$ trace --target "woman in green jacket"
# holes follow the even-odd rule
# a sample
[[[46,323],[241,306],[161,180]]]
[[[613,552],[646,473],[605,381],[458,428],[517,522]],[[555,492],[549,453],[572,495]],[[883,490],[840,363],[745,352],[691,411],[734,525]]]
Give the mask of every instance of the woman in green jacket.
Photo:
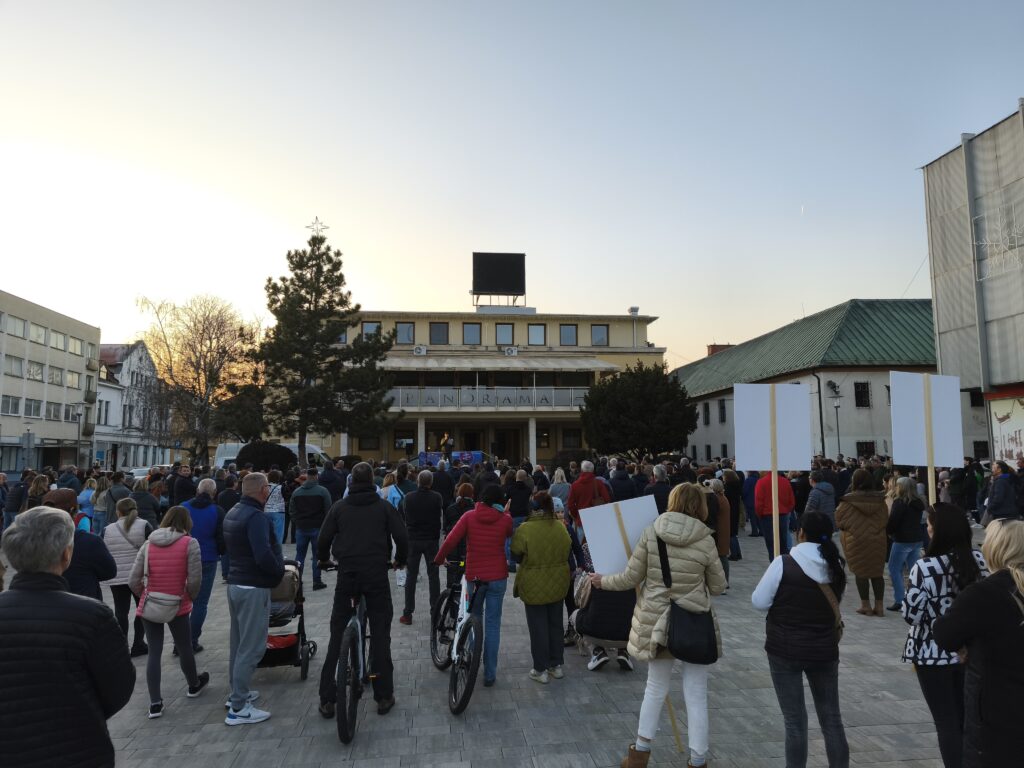
[[[524,602],[534,664],[528,676],[537,682],[547,685],[550,676],[559,679],[563,677],[563,645],[562,603],[568,589],[570,576],[568,563],[571,541],[565,526],[555,515],[553,501],[549,493],[542,491],[534,495],[531,501],[531,515],[517,529],[512,539],[511,552],[514,558],[521,563],[515,581],[514,595]]]

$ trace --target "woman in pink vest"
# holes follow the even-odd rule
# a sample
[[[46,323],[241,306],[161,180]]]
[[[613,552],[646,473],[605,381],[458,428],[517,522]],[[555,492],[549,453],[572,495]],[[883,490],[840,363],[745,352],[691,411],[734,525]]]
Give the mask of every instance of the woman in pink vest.
[[[167,624],[179,654],[180,666],[188,684],[187,697],[196,698],[208,684],[210,677],[208,672],[197,674],[191,639],[189,616],[193,600],[200,590],[202,578],[201,552],[198,541],[189,536],[192,524],[188,510],[180,506],[173,506],[165,514],[160,528],[151,534],[146,544],[140,549],[129,578],[129,586],[133,593],[140,596],[139,616],[143,618],[144,629],[149,648],[147,663],[147,681],[151,702],[149,712],[149,719],[160,717],[163,713],[163,703],[160,688],[164,624],[146,619],[144,612],[147,593],[161,593],[165,595],[180,596],[180,603],[176,614]]]

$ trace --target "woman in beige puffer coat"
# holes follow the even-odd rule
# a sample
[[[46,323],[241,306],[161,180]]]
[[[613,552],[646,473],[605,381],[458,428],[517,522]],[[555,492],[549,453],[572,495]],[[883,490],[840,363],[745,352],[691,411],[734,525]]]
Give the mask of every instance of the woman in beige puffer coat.
[[[650,745],[657,728],[663,703],[668,691],[675,660],[667,650],[670,602],[695,613],[712,611],[711,596],[722,594],[727,585],[713,534],[706,524],[708,506],[698,485],[682,483],[671,490],[665,513],[643,532],[623,573],[605,576],[594,574],[592,580],[594,587],[615,591],[639,588],[639,595],[632,621],[628,649],[633,658],[649,661],[647,686],[641,708],[637,740],[622,763],[622,768],[645,768],[650,758]],[[707,703],[708,666],[680,662],[687,714],[690,767],[706,766],[709,729]],[[666,543],[672,586],[666,587],[662,573],[658,545],[659,538]],[[715,627],[718,652],[721,657],[721,639],[716,618]]]

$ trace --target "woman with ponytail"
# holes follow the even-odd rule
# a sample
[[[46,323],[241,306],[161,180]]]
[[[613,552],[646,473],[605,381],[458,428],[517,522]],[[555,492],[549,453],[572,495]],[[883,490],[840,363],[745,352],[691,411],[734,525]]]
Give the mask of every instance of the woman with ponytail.
[[[1000,768],[1019,764],[1024,750],[1024,730],[1020,726],[1019,704],[1024,698],[1024,657],[1020,654],[1024,644],[1024,521],[996,519],[987,529],[982,551],[992,575],[971,585],[960,593],[946,613],[934,621],[932,630],[937,647],[966,659],[964,690],[963,767],[968,768]]]
[[[825,743],[829,768],[849,768],[849,749],[840,713],[838,683],[839,605],[846,587],[844,563],[832,538],[834,526],[825,514],[811,511],[802,516],[797,545],[787,554],[773,560],[751,596],[754,607],[768,612],[765,644],[773,683],[785,723],[785,755],[787,768],[806,768],[808,752],[808,729],[802,677],[807,676]]]

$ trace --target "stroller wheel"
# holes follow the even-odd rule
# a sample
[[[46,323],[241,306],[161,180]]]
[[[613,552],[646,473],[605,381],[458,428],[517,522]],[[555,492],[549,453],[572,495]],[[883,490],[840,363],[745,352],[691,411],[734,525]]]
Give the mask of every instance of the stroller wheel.
[[[318,648],[318,644],[314,641],[309,641],[308,645],[309,647],[309,657],[312,658],[316,655]]]
[[[309,664],[311,656],[311,649],[309,643],[306,643],[301,646],[299,651],[300,661],[300,679],[304,681],[308,678]]]

